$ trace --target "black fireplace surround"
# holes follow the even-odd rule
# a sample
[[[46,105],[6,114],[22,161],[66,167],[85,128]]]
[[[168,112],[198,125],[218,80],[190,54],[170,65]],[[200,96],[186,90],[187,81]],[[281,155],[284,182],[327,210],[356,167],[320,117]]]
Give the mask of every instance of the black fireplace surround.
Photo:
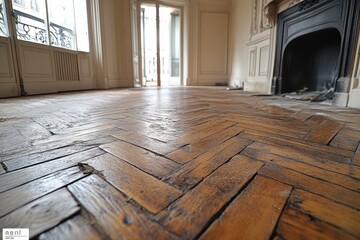
[[[359,28],[360,0],[306,0],[277,15],[277,37],[275,57],[274,74],[272,85],[272,90],[273,94],[278,94],[295,91],[306,88],[311,91],[322,91],[332,89],[338,93],[348,93],[355,54],[357,35]]]

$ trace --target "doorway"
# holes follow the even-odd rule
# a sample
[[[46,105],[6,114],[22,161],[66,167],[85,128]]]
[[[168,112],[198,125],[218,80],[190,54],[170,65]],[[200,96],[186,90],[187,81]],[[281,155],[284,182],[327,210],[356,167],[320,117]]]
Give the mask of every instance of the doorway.
[[[173,7],[158,4],[140,3],[140,20],[141,68],[141,81],[143,86],[178,86],[182,85],[181,76],[181,54],[182,50],[181,37],[181,9]]]

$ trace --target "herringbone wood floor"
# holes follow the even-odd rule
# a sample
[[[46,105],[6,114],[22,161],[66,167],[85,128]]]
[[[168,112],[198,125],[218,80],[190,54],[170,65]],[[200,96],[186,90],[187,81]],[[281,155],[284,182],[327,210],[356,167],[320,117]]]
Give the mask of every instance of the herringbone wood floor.
[[[81,92],[0,100],[0,227],[29,227],[31,237],[42,239],[279,239],[360,239],[360,111],[289,100],[273,96],[256,96],[238,91],[227,91],[222,88],[160,88]]]

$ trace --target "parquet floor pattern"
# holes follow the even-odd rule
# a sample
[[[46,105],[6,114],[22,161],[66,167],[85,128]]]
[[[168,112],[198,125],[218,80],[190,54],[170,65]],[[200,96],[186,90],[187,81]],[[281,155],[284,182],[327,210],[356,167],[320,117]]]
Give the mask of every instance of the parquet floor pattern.
[[[360,239],[360,110],[339,108],[290,100],[275,96],[255,95],[238,91],[227,91],[222,88],[183,87],[169,88],[132,89],[67,93],[0,100],[0,227],[29,228],[31,237],[37,239]]]

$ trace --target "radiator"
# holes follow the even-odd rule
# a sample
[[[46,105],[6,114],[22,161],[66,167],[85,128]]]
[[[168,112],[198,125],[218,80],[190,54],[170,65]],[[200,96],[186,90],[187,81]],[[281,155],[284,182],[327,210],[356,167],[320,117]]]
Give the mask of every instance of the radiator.
[[[77,54],[59,51],[54,51],[54,59],[55,67],[56,79],[60,81],[69,81],[80,80],[79,77],[78,58]]]

